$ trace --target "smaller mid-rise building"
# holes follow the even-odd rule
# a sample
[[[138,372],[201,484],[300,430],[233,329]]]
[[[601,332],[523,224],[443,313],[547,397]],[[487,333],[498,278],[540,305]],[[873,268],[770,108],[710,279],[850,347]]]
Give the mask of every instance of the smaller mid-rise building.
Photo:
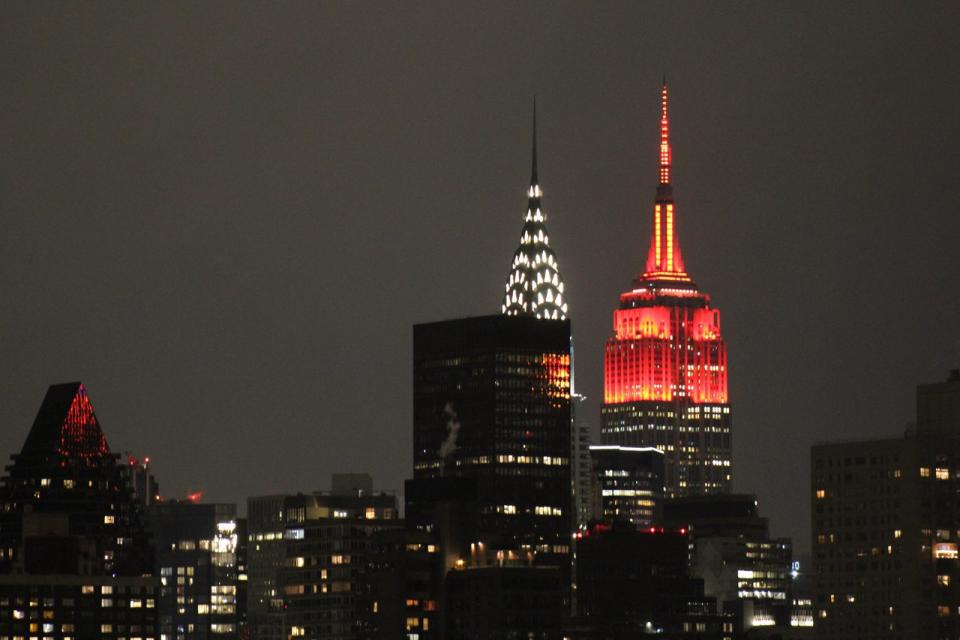
[[[238,602],[239,580],[237,554],[239,539],[235,504],[208,504],[174,501],[153,503],[147,510],[147,516],[156,544],[156,573],[160,576],[161,586],[158,605],[161,640],[201,640],[211,638],[237,638],[239,630],[239,607]]]
[[[283,639],[298,637],[350,640],[359,636],[364,625],[365,607],[369,601],[366,573],[375,546],[375,535],[379,530],[395,527],[398,522],[396,496],[385,492],[374,492],[372,480],[368,474],[333,474],[331,490],[283,496],[268,496],[250,499],[248,560],[250,580],[248,599],[251,630],[258,639]]]
[[[404,527],[398,522],[398,526],[382,529],[374,533],[364,581],[364,596],[361,600],[361,630],[356,636],[363,640],[429,640],[443,636],[439,601],[443,594],[442,583],[441,557],[434,533]]]
[[[150,456],[145,456],[141,459],[131,454],[127,454],[126,470],[129,475],[131,484],[136,501],[145,508],[161,500],[159,485],[152,471]]]
[[[641,530],[628,523],[620,522],[612,524],[594,523],[588,530],[578,533],[576,571],[576,615],[564,636],[579,640],[620,639],[635,638],[645,634],[659,634],[654,637],[730,640],[735,636],[733,616],[718,614],[716,599],[705,594],[702,580],[689,577],[687,571],[688,531],[653,527]]]
[[[649,527],[659,522],[660,509],[664,494],[664,454],[656,448],[613,445],[592,445],[589,449],[592,460],[594,505],[593,510],[595,519],[607,522],[622,521],[631,523],[636,526]]]
[[[768,520],[760,516],[756,496],[748,494],[725,494],[725,495],[691,496],[664,501],[664,526],[687,529],[690,537],[689,554],[690,574],[704,581],[705,594],[716,598],[723,612],[736,614],[740,632],[760,627],[790,627],[792,596],[792,541],[787,538],[770,538]]]

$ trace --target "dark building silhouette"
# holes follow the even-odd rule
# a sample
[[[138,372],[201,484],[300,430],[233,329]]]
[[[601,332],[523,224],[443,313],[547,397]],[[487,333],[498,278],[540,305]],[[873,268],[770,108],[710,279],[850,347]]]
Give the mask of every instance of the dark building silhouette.
[[[666,87],[665,83],[661,92],[660,145],[660,177],[654,205],[653,233],[645,270],[633,282],[632,289],[620,295],[619,309],[614,312],[614,335],[606,342],[604,371],[604,403],[602,409],[601,438],[603,444],[658,448],[665,452],[665,482],[667,496],[729,492],[731,485],[732,442],[726,346],[720,331],[720,312],[711,306],[709,295],[700,291],[686,271],[679,247],[671,174],[672,165]]]
[[[240,542],[235,505],[171,501],[156,503],[147,509],[147,518],[156,543],[156,575],[160,576],[161,586],[158,604],[161,638],[196,640],[215,638],[227,640],[239,637],[239,605],[240,601],[237,552]]]
[[[576,414],[582,410],[575,408],[584,401],[584,397],[573,394],[572,398],[575,412],[571,446],[571,459],[573,524],[575,529],[585,528],[589,521],[594,517],[595,505],[593,467],[590,451],[591,436],[589,426],[578,419]]]
[[[285,495],[280,494],[247,498],[247,623],[256,638],[268,640],[282,637],[282,624],[277,616],[282,612],[283,601],[278,590],[278,575],[286,560],[286,541],[284,537],[286,524]]]
[[[577,640],[616,640],[646,637],[651,634],[658,638],[704,638],[732,640],[734,633],[734,617],[718,615],[715,598],[704,595],[702,581],[687,576],[687,535],[685,531],[673,531],[657,528],[639,530],[628,523],[601,524],[596,522],[586,531],[578,533],[576,571],[577,597],[577,617],[571,623],[566,635]]]
[[[538,567],[506,562],[487,565],[475,564],[450,571],[446,578],[447,616],[447,637],[468,640],[510,640],[521,638],[528,640],[560,640],[565,611],[562,597],[565,590],[558,567],[542,566]]]
[[[248,590],[249,580],[248,557],[248,522],[246,518],[236,518],[236,524],[237,544],[235,553],[236,559],[237,589],[236,598],[238,630],[240,637],[246,639],[250,636],[248,613]]]
[[[398,523],[397,527],[381,529],[373,534],[366,572],[359,638],[385,640],[415,636],[420,640],[428,640],[444,637],[440,609],[440,599],[444,597],[443,580],[444,574],[442,557],[433,532],[408,529]]]
[[[127,470],[130,475],[131,483],[135,497],[140,504],[146,507],[161,500],[159,485],[151,471],[150,456],[145,456],[142,460],[132,455],[128,455],[127,462]]]
[[[157,638],[157,605],[159,580],[153,576],[153,551],[139,504],[135,501],[128,477],[116,454],[112,454],[82,383],[51,385],[20,453],[14,455],[0,486],[0,638]]]
[[[463,568],[472,562],[479,538],[476,478],[443,477],[408,480],[405,484],[405,520],[390,528],[386,527],[375,533],[366,576],[367,586],[363,638],[388,639],[406,637],[428,640],[447,637],[444,614],[447,608],[446,576],[453,568]]]
[[[817,444],[811,450],[811,484],[814,581],[817,637],[829,640],[889,639],[918,640],[960,637],[960,371],[953,370],[945,382],[917,386],[917,422],[903,437]]]

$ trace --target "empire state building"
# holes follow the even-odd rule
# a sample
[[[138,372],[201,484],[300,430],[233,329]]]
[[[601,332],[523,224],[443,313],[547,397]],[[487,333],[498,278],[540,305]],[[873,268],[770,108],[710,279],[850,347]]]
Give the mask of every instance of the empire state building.
[[[720,313],[687,273],[680,250],[677,228],[677,211],[671,182],[672,156],[669,136],[668,91],[665,83],[661,91],[659,178],[653,209],[652,237],[644,271],[634,279],[631,289],[621,294],[619,307],[613,314],[613,336],[606,341],[601,436],[604,444],[651,447],[664,451],[666,495],[671,497],[731,491],[731,417],[727,383],[727,353],[720,327]]]

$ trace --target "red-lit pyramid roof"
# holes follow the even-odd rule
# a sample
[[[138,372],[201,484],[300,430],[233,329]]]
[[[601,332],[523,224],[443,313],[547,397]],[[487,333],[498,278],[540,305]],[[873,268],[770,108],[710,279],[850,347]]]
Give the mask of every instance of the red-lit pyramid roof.
[[[110,451],[85,389],[81,381],[50,386],[24,445],[21,455],[53,455],[88,458],[109,455]]]

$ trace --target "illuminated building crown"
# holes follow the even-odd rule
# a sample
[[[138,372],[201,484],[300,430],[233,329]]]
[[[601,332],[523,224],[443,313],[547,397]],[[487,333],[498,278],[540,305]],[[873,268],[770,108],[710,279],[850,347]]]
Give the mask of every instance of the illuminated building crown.
[[[549,239],[545,223],[546,218],[541,209],[542,192],[538,183],[537,169],[536,120],[536,107],[534,102],[532,172],[528,195],[528,205],[521,234],[520,244],[514,255],[505,289],[505,294],[501,308],[502,313],[508,315],[524,315],[547,319],[566,319],[568,306],[564,298],[564,285],[554,251],[549,245]]]
[[[50,387],[24,446],[23,454],[47,456],[53,455],[82,458],[94,458],[111,455],[106,440],[83,384],[79,382],[55,385]]]

